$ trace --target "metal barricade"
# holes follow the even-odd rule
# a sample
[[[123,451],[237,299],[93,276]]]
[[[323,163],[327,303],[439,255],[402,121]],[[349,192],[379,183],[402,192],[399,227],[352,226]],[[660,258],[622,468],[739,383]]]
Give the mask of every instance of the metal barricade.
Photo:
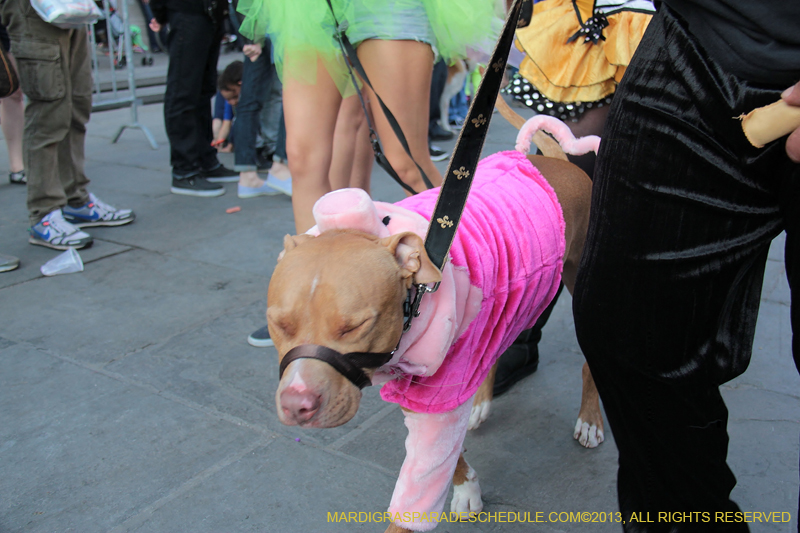
[[[125,129],[137,129],[142,131],[152,148],[158,150],[158,145],[149,129],[138,121],[138,106],[142,105],[141,99],[136,97],[136,91],[135,68],[133,58],[133,49],[129,19],[128,0],[119,0],[119,7],[118,12],[121,18],[121,23],[117,26],[121,32],[121,39],[117,40],[112,34],[111,21],[111,8],[109,0],[103,0],[103,9],[107,26],[108,55],[111,89],[110,93],[102,91],[101,72],[94,29],[92,26],[87,26],[91,45],[91,54],[94,84],[93,102],[92,111],[99,111],[126,106],[130,107],[130,122],[122,125],[112,140],[112,144],[118,141]],[[127,88],[123,91],[119,86],[117,78],[118,67],[123,65],[122,57],[124,60],[124,67],[127,73]]]

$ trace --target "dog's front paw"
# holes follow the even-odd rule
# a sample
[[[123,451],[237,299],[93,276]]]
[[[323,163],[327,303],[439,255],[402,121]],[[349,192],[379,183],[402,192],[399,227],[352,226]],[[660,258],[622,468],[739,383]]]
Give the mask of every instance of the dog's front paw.
[[[491,399],[480,402],[477,404],[473,404],[468,425],[468,430],[473,430],[478,428],[483,422],[487,420],[490,412],[491,404]]]
[[[579,417],[576,424],[573,437],[580,442],[581,445],[588,448],[594,448],[604,441],[604,435],[602,427],[600,428],[595,424],[590,424],[589,422],[585,422]]]
[[[470,466],[464,482],[453,487],[453,497],[451,503],[451,512],[460,514],[463,516],[469,516],[479,513],[483,507],[480,488],[476,472]]]

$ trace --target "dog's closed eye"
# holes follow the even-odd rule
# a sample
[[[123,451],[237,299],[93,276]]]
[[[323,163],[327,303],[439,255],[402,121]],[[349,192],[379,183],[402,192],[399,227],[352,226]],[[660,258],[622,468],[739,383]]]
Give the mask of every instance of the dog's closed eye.
[[[297,332],[296,322],[289,319],[283,314],[268,309],[267,316],[267,320],[271,330],[275,331],[276,333],[285,337],[286,338],[292,338]]]
[[[371,316],[359,321],[353,321],[344,323],[339,327],[337,332],[340,338],[350,335],[352,335],[360,331],[365,329],[365,326],[374,322],[375,317]]]

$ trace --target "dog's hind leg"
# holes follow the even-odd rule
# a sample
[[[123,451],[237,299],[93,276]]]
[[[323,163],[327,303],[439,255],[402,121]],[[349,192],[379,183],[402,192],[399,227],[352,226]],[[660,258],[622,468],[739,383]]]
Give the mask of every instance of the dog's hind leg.
[[[592,448],[596,447],[604,441],[603,419],[599,403],[599,394],[587,363],[584,363],[582,374],[583,382],[582,399],[579,414],[573,436],[577,440],[585,447]]]
[[[478,513],[482,510],[483,506],[480,488],[476,472],[472,468],[466,461],[462,453],[459,457],[457,465],[453,477],[453,497],[451,503],[451,513],[467,513],[470,515]]]
[[[497,363],[495,363],[484,381],[476,392],[474,397],[468,426],[468,430],[473,430],[478,428],[489,416],[493,394],[493,389],[497,367]]]
[[[591,182],[586,174],[577,167],[569,163],[539,156],[529,156],[529,160],[546,178],[555,191],[561,204],[566,226],[565,232],[566,246],[562,279],[569,292],[573,293],[578,267],[587,235],[591,197]],[[582,374],[582,397],[580,411],[574,431],[574,437],[582,445],[589,448],[597,447],[604,439],[602,414],[599,403],[599,395],[588,365],[584,364]]]

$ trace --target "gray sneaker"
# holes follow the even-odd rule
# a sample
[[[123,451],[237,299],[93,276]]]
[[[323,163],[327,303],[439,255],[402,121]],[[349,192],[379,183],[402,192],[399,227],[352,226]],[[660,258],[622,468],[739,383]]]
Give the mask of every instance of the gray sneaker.
[[[0,254],[0,272],[4,272],[13,270],[19,267],[19,259],[13,256],[8,255]]]
[[[38,223],[29,229],[30,236],[29,243],[60,250],[65,250],[69,248],[74,248],[78,249],[86,247],[92,244],[93,238],[89,235],[68,222],[64,218],[61,209],[58,209],[49,213]]]

